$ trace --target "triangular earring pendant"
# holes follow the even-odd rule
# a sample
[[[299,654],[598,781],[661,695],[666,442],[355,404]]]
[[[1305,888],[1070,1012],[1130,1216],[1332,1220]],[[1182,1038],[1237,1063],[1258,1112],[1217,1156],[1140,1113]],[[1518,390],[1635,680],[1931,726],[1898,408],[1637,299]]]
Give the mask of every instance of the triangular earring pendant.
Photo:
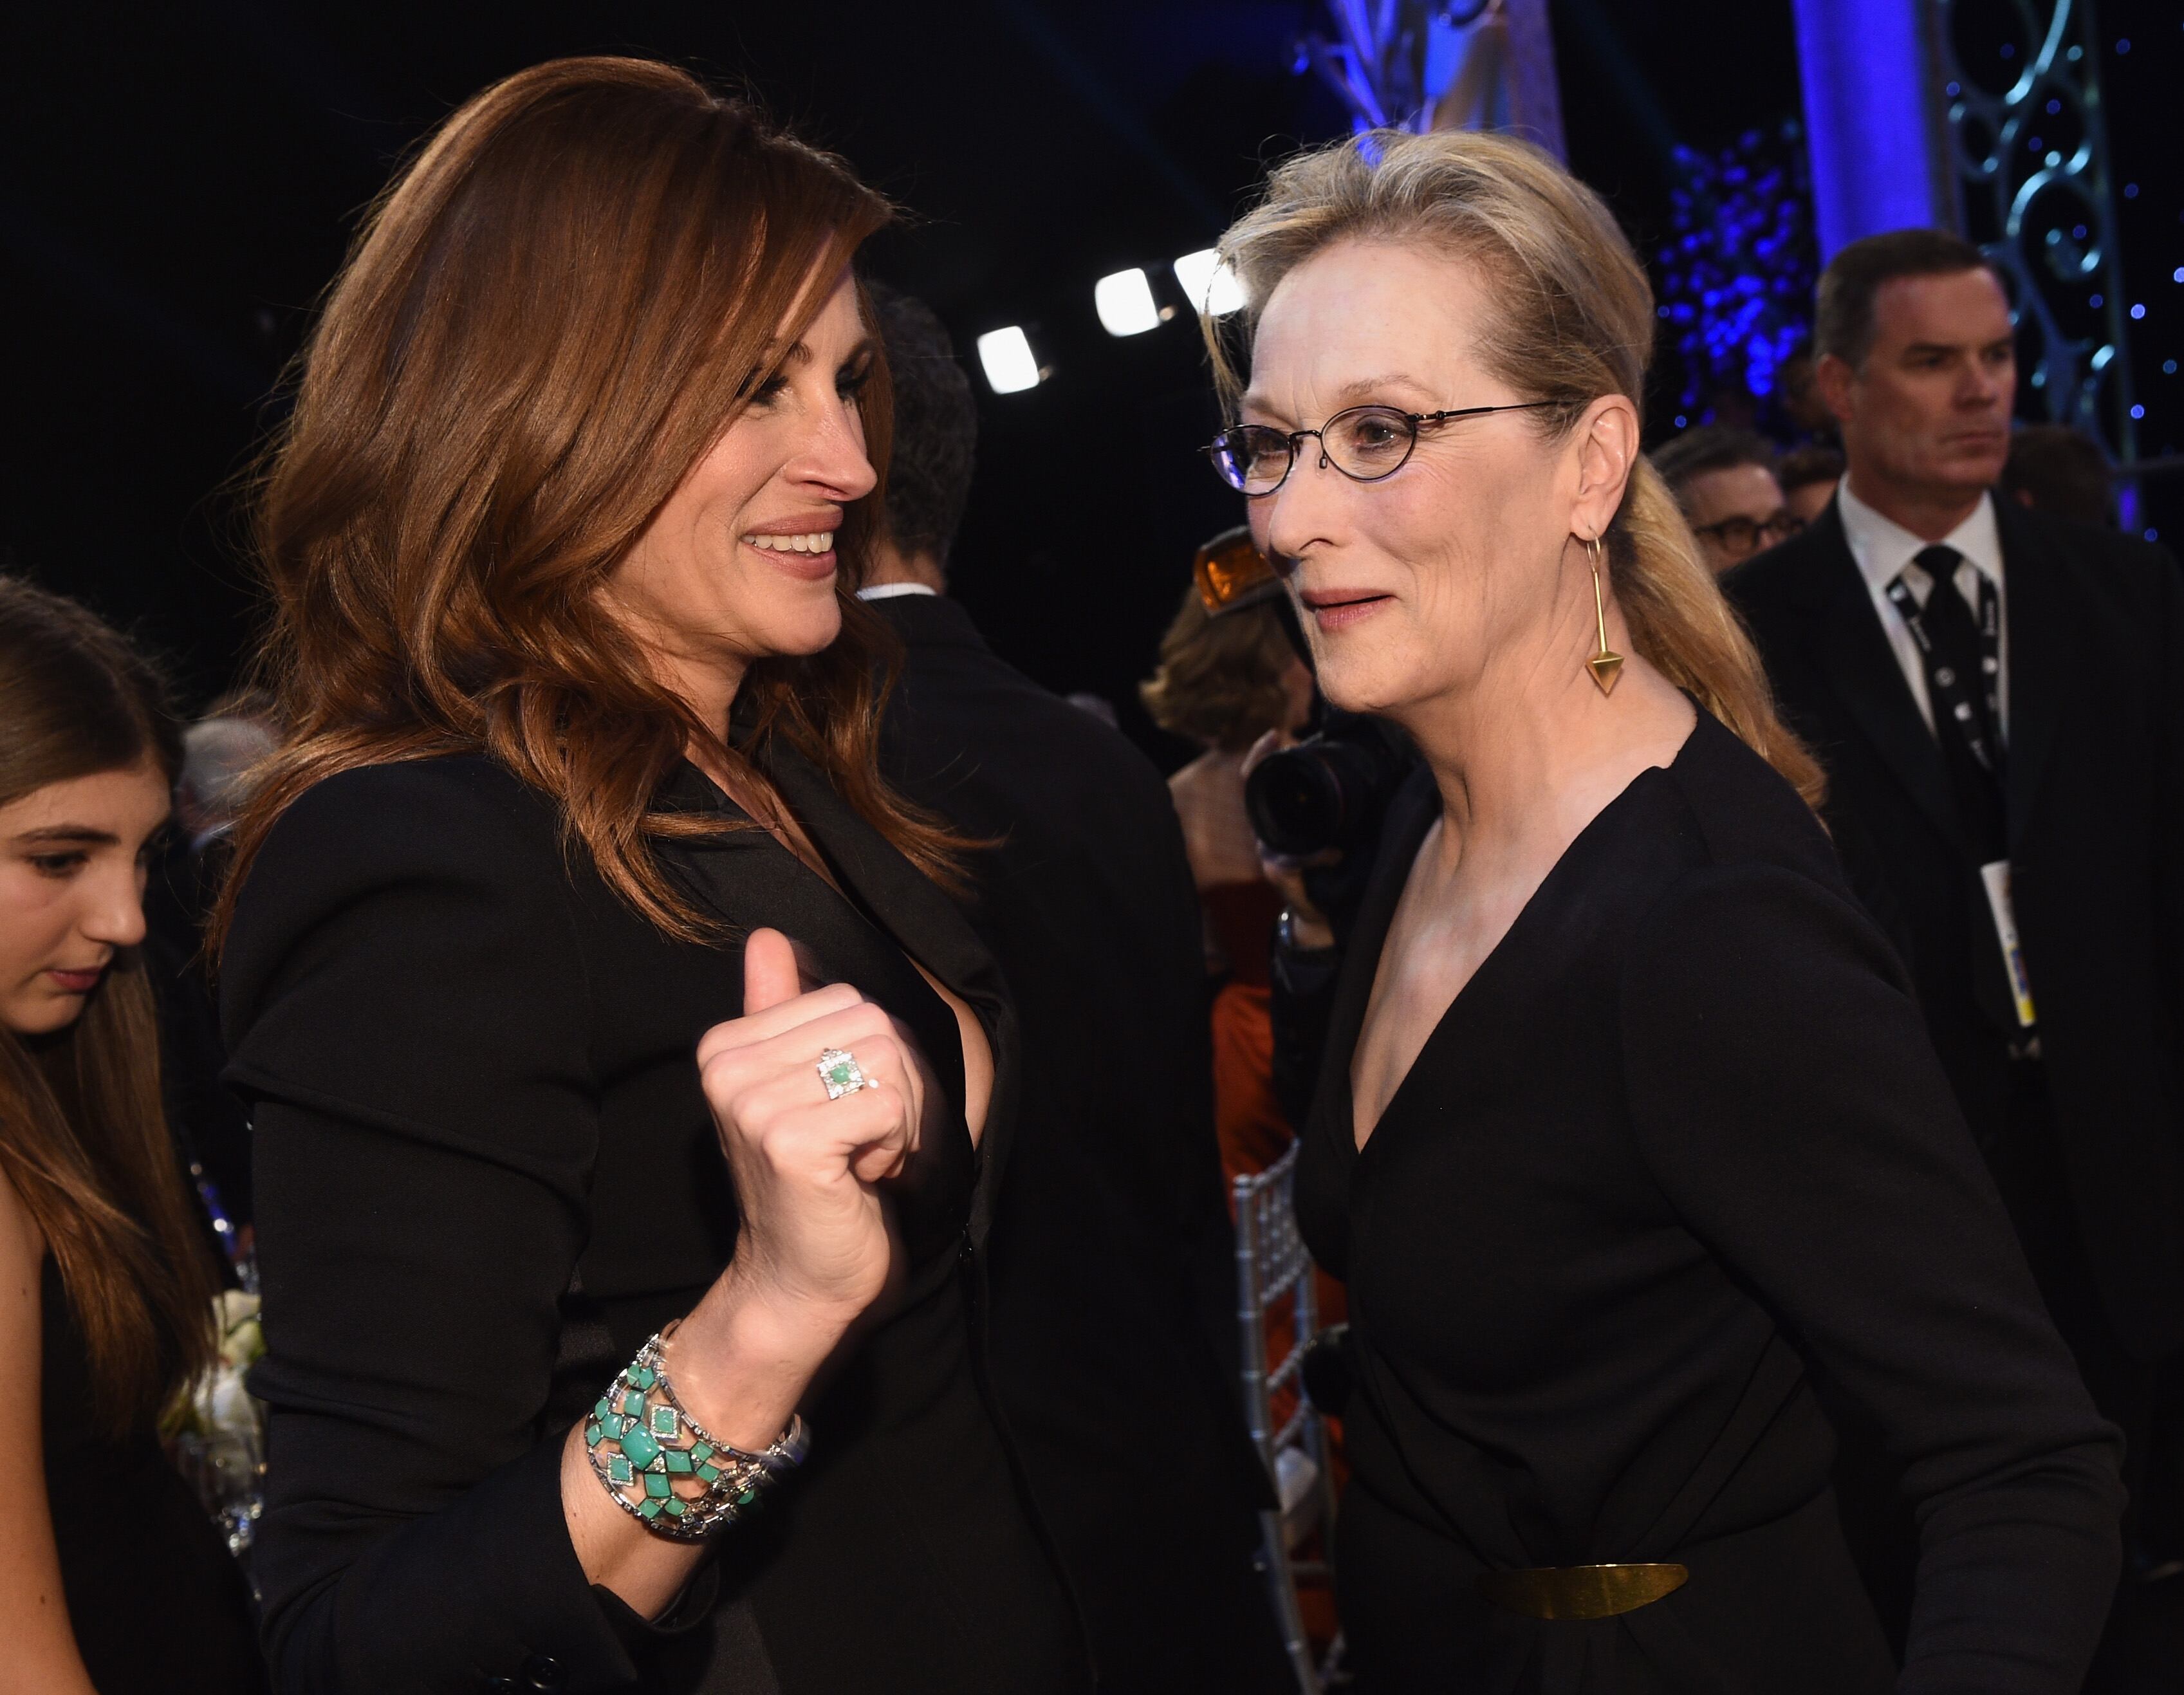
[[[1586,544],[1592,555],[1591,569],[1595,595],[1600,651],[1585,661],[1603,697],[1612,694],[1624,659],[1608,647],[1602,591],[1599,572],[1602,547],[1597,537],[1588,539]]]

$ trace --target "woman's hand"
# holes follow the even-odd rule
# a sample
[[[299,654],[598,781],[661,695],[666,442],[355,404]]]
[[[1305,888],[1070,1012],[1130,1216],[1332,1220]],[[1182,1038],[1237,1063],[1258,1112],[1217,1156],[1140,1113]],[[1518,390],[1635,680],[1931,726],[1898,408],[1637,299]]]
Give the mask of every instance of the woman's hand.
[[[743,1224],[730,1274],[745,1296],[846,1324],[881,1294],[888,1280],[894,1250],[882,1200],[873,1185],[902,1171],[918,1146],[931,1084],[922,1057],[889,1014],[845,984],[802,992],[793,950],[779,932],[759,928],[746,942],[744,1015],[709,1029],[697,1048],[701,1081],[735,1185]],[[831,1100],[816,1067],[822,1051],[850,1051],[866,1079],[866,1088]]]
[[[710,1433],[743,1449],[760,1451],[782,1434],[813,1377],[855,1320],[886,1288],[894,1246],[877,1182],[901,1172],[918,1148],[928,1101],[939,1099],[922,1055],[888,1013],[844,984],[803,992],[791,944],[779,932],[759,928],[746,941],[744,1014],[707,1030],[697,1049],[701,1084],[733,1179],[742,1224],[731,1263],[666,1344],[677,1397]],[[579,1421],[565,1444],[561,1487],[573,1542],[589,1581],[608,1586],[647,1617],[655,1615],[681,1590],[697,1559],[696,1547],[654,1537],[616,1506],[593,1474]],[[816,1064],[828,1048],[852,1052],[868,1086],[831,1100]]]

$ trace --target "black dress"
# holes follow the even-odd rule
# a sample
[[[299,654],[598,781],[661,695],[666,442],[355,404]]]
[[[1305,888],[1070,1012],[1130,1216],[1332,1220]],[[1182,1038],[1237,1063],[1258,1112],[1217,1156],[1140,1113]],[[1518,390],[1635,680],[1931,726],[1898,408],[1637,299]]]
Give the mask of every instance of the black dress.
[[[306,793],[277,823],[242,889],[222,977],[233,1081],[255,1101],[259,1241],[269,1350],[254,1383],[271,1409],[269,1494],[259,1560],[276,1687],[318,1695],[477,1688],[738,1692],[1074,1691],[1089,1682],[1078,1625],[979,1380],[981,1244],[1018,1087],[1013,1013],[996,967],[954,908],[801,761],[782,752],[772,772],[848,898],[760,830],[669,854],[694,895],[742,934],[771,925],[800,943],[816,976],[853,984],[915,1031],[955,1111],[891,1191],[909,1274],[805,1397],[811,1456],[757,1518],[726,1531],[674,1607],[650,1625],[583,1579],[560,1506],[560,1456],[566,1427],[649,1334],[691,1307],[733,1253],[737,1206],[693,1063],[699,1035],[741,1010],[741,947],[676,943],[621,902],[565,842],[551,805],[487,760],[452,758],[348,772]],[[996,1086],[980,1150],[964,1129],[959,1031],[910,954],[974,1006],[994,1047]],[[727,804],[687,766],[667,800],[692,810]]]
[[[2045,1316],[1892,952],[1848,897],[1825,836],[1789,787],[1705,714],[1671,767],[1646,771],[1578,837],[1435,1029],[1360,1153],[1352,1127],[1350,1062],[1395,904],[1439,802],[1423,775],[1397,806],[1348,961],[1299,1176],[1298,1212],[1313,1252],[1348,1283],[1359,1384],[1345,1428],[1354,1476],[1338,1519],[1338,1594],[1365,1695],[1424,1691],[1785,1695],[2075,1691],[2100,1630],[2119,1563],[2116,1452]],[[1828,1480],[1834,1440],[1815,1384],[1864,1408],[1887,1434],[1922,1525],[1919,1591],[1901,1681],[1844,1545]],[[1630,1561],[1684,1563],[1691,1580],[1662,1601],[1613,1619],[1549,1623],[1495,1608],[1477,1586],[1481,1570]]]
[[[246,1583],[223,1538],[147,1427],[119,1440],[106,1433],[95,1415],[86,1347],[53,1259],[47,1257],[42,1273],[41,1424],[45,1478],[70,1620],[81,1659],[99,1695],[256,1695],[265,1684]]]

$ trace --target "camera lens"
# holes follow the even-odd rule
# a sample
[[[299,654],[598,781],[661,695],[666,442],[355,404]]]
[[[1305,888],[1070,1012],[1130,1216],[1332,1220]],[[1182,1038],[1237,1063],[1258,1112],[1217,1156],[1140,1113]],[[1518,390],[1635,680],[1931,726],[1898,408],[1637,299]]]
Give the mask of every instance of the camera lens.
[[[1271,755],[1253,770],[1246,783],[1245,801],[1256,835],[1267,848],[1284,856],[1301,858],[1340,843],[1345,816],[1346,799],[1340,777],[1325,757],[1325,746],[1315,741]]]
[[[1385,808],[1412,765],[1408,743],[1376,721],[1326,708],[1321,733],[1263,760],[1246,780],[1245,800],[1255,833],[1268,850],[1300,861],[1333,849],[1346,854],[1368,846],[1377,835]]]

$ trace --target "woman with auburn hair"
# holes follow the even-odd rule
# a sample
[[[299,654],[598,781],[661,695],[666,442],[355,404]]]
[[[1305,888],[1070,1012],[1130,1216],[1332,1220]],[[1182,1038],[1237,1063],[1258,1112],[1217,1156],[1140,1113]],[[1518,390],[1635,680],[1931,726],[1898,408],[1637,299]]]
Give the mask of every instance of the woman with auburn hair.
[[[246,1588],[222,1538],[158,1445],[160,1417],[214,1357],[214,1266],[183,1185],[180,1159],[162,1112],[154,1005],[142,957],[143,883],[182,753],[157,673],[129,644],[80,606],[0,575],[0,1369],[16,1407],[43,1409],[0,1447],[0,1687],[47,1695],[242,1695],[264,1686]]]
[[[259,1561],[276,1685],[302,1690],[1067,1691],[1092,1681],[1065,1581],[1050,1558],[978,1370],[982,1250],[1020,1090],[1014,1017],[997,969],[944,892],[959,845],[881,784],[873,761],[880,627],[855,602],[887,441],[886,376],[849,265],[889,209],[844,168],[665,64],[588,59],[543,64],[487,88],[445,121],[376,206],[304,354],[297,403],[265,472],[259,542],[276,609],[265,669],[290,733],[240,827],[220,963],[232,1081],[254,1101],[271,1465]]]
[[[1348,1281],[1355,1386],[1344,1421],[1353,1476],[1337,1524],[1337,1592],[1361,1689],[1480,1692],[2064,1692],[2077,1688],[2101,1629],[2119,1560],[2116,1448],[2053,1330],[1889,946],[1855,903],[1811,811],[1819,772],[1776,718],[1752,650],[1638,442],[1652,293],[1609,210],[1539,149],[1494,135],[1379,133],[1290,161],[1221,243],[1248,297],[1238,351],[1208,322],[1234,424],[1210,450],[1288,581],[1328,700],[1406,730],[1426,766],[1395,805],[1346,962],[1298,1174],[1297,1210],[1316,1257]],[[1880,1426],[1921,1525],[1918,1592],[1900,1672],[1849,1556],[1829,1484],[1834,1443],[1816,1379]]]

